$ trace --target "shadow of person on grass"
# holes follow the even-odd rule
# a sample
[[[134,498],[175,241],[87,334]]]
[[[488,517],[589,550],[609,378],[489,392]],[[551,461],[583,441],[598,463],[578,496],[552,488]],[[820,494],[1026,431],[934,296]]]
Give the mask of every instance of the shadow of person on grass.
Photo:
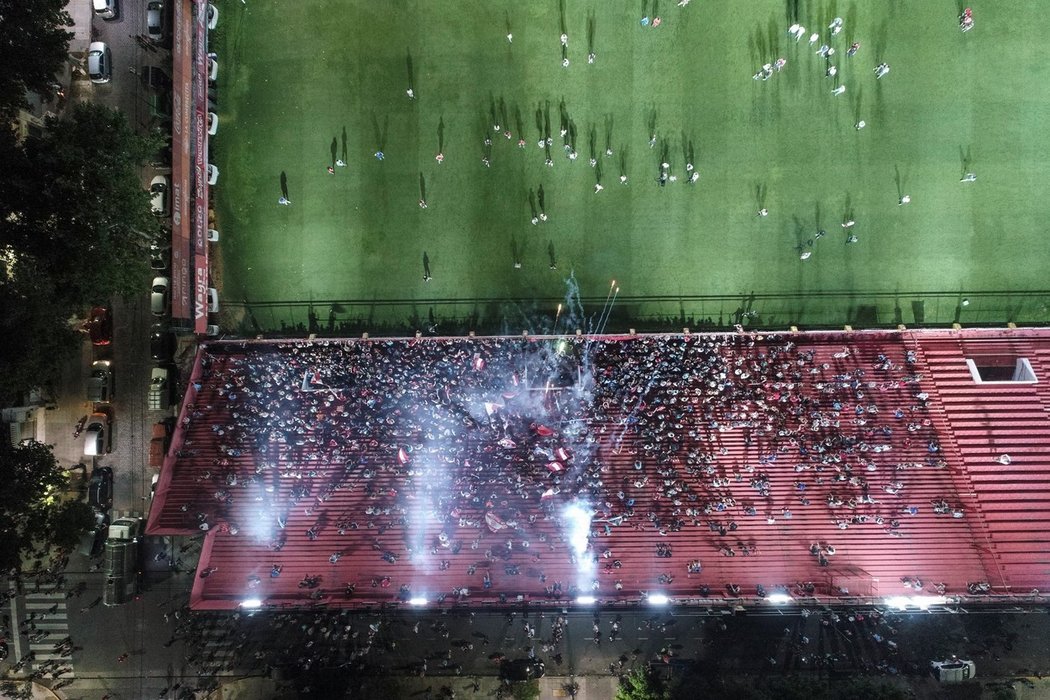
[[[377,151],[381,152],[385,151],[386,144],[385,144],[389,120],[389,116],[385,118],[381,127],[377,114],[373,111],[371,115],[373,130]]]
[[[510,249],[512,261],[512,265],[514,269],[522,269],[522,260],[524,256],[525,246],[523,243],[518,241],[516,237],[512,235],[510,241]]]
[[[285,171],[281,171],[280,176],[280,187],[282,195],[285,199],[290,199],[289,194],[287,180],[287,176]]]

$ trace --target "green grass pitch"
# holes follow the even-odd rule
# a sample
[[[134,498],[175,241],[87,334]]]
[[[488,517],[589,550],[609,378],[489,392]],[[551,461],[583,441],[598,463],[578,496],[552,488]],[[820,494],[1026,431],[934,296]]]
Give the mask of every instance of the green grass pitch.
[[[223,176],[216,191],[224,298],[233,301],[501,299],[560,297],[571,271],[583,294],[603,298],[614,278],[625,297],[758,293],[814,295],[807,312],[819,317],[821,292],[1036,290],[1045,286],[1050,80],[1043,54],[1045,14],[1038,2],[974,3],[975,30],[960,32],[957,6],[948,0],[823,2],[782,0],[693,0],[684,8],[665,0],[564,0],[563,12],[557,0],[269,0],[225,1],[211,47],[220,57],[219,95],[221,126],[211,149]],[[537,110],[550,110],[553,168],[538,145]],[[568,159],[560,133],[561,103],[575,128],[577,160]],[[549,220],[533,226],[528,192],[543,186]],[[795,3],[807,36],[797,43],[787,32],[789,7]],[[830,79],[816,48],[828,41],[839,75]],[[345,128],[347,165],[328,174],[333,138],[340,158]],[[787,65],[765,82],[751,76],[781,56]],[[676,181],[662,187],[656,182],[665,158]],[[686,164],[690,143],[699,181],[689,185]],[[850,214],[856,221],[852,245],[840,223]],[[291,206],[277,206],[284,171]],[[837,15],[844,20],[843,32],[832,38],[827,27]],[[512,139],[493,131],[492,107]],[[884,60],[892,70],[878,81],[872,70]],[[570,65],[562,66],[562,15]],[[592,130],[601,172],[590,166]],[[641,25],[643,13],[662,19],[659,27]],[[483,164],[486,137],[491,138],[491,168]],[[427,253],[433,279],[424,283],[423,254]],[[442,123],[444,163],[436,162]],[[594,64],[588,64],[589,34],[593,35]],[[845,56],[852,41],[861,43],[855,56]],[[419,207],[421,177],[428,207]],[[621,162],[630,181],[620,184]],[[969,170],[977,182],[959,182]]]

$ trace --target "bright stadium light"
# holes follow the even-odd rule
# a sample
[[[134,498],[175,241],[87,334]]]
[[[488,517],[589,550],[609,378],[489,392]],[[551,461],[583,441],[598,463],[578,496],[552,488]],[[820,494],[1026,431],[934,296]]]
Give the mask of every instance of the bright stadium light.
[[[596,601],[596,597],[587,595],[583,595],[576,598],[576,603],[583,605],[593,605]]]
[[[258,598],[252,598],[243,600],[240,604],[240,608],[252,609],[256,609],[262,607],[262,600]]]
[[[420,596],[416,597],[411,597],[408,601],[410,605],[419,607],[427,605],[427,598]]]
[[[934,605],[941,605],[945,604],[949,601],[945,596],[931,595],[918,595],[914,596],[897,596],[886,598],[884,601],[887,606],[903,611],[910,607],[925,611]]]
[[[913,596],[911,600],[915,606],[922,610],[927,610],[933,605],[942,605],[947,602],[947,598],[943,596]]]
[[[772,593],[767,596],[767,600],[771,603],[776,604],[785,604],[793,601],[793,598],[789,595],[785,593]]]
[[[909,598],[905,596],[894,596],[885,599],[886,605],[890,607],[895,608],[902,611],[905,610],[910,602]]]
[[[665,605],[669,603],[669,599],[666,595],[658,593],[653,594],[649,594],[647,597],[648,603],[652,605]]]

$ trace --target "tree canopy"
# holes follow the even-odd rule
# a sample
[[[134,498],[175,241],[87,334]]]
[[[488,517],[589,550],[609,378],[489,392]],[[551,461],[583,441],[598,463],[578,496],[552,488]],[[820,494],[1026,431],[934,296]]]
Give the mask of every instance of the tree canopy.
[[[21,554],[36,544],[53,542],[54,531],[50,527],[57,499],[67,478],[58,465],[51,446],[34,441],[25,441],[13,446],[6,440],[0,440],[0,482],[5,486],[0,491],[0,530],[6,534],[0,541],[0,570],[18,569],[21,559]]]
[[[54,91],[55,77],[66,61],[69,43],[73,35],[65,28],[73,25],[73,21],[65,9],[68,0],[0,0],[0,64],[4,67],[0,74],[0,119],[7,123],[25,102],[26,92],[31,91],[50,96]]]
[[[648,668],[639,668],[633,670],[621,677],[621,681],[614,700],[668,700],[670,695],[654,672]]]
[[[0,401],[10,401],[27,388],[50,385],[67,354],[75,348],[70,317],[83,317],[89,305],[103,303],[115,295],[145,294],[148,280],[148,245],[163,229],[150,210],[149,197],[138,171],[158,146],[156,138],[137,135],[121,113],[95,104],[83,104],[71,108],[61,117],[48,119],[44,132],[20,143],[9,130],[0,130],[0,159],[8,165],[0,173],[0,251],[4,263],[0,270],[0,331],[11,341],[0,345],[0,360],[7,369],[6,376],[0,376]]]

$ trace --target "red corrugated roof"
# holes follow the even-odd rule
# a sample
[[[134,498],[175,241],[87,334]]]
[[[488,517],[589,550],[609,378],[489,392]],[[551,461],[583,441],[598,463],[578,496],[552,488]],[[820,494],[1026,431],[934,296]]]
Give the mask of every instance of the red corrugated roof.
[[[969,582],[987,581],[995,592],[1026,592],[1045,581],[1048,430],[1044,385],[976,386],[961,358],[978,348],[1024,353],[1042,378],[1050,368],[1050,335],[1040,332],[975,331],[766,335],[657,336],[562,342],[543,338],[217,343],[204,347],[180,423],[148,526],[155,534],[199,532],[200,522],[209,527],[192,601],[196,608],[231,608],[252,597],[268,605],[374,606],[417,595],[453,604],[455,590],[468,589],[467,603],[556,602],[547,591],[558,583],[562,600],[582,594],[624,603],[656,591],[675,598],[721,597],[732,582],[745,597],[811,582],[816,595],[869,597],[916,593],[902,579],[921,579],[928,594],[941,582],[949,594],[964,593]],[[590,514],[589,538],[573,544],[567,508],[575,503]],[[809,549],[815,542],[835,548],[823,567]],[[992,459],[1005,451],[1013,460],[1007,468]],[[317,588],[299,587],[303,578],[317,576]]]

